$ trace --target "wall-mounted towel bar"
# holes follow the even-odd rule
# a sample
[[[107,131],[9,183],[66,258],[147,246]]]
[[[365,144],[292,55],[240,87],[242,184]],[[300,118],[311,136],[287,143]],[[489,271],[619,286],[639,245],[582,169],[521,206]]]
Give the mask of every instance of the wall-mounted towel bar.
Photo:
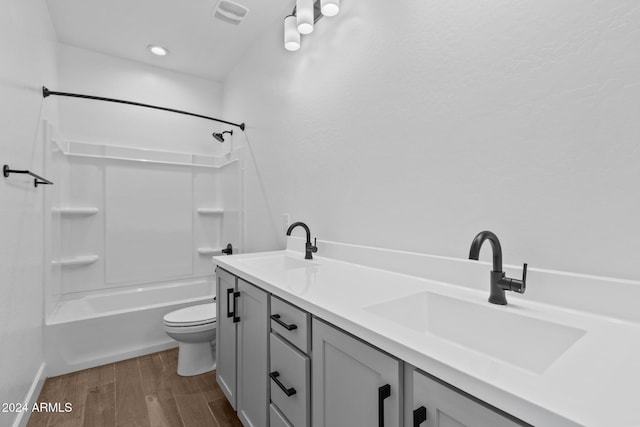
[[[12,170],[6,163],[3,167],[3,174],[6,179],[11,173],[20,174],[27,174],[34,177],[34,187],[38,187],[39,184],[53,185],[53,182],[50,181],[28,170]]]
[[[42,89],[43,97],[45,98],[52,95],[71,97],[95,100],[124,104],[148,108],[182,114],[197,117],[214,121],[238,127],[244,132],[245,127],[245,123],[241,123],[239,124],[211,117],[180,110],[136,102],[110,98],[64,92],[52,91],[43,86]]]

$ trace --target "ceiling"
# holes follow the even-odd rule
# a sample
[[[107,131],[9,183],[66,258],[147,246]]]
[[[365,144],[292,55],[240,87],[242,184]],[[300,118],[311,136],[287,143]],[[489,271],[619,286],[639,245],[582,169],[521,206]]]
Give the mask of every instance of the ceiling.
[[[280,24],[293,6],[292,0],[233,0],[249,9],[246,19],[237,26],[212,17],[212,13],[219,0],[47,0],[49,11],[60,42],[110,55],[146,63],[163,68],[199,76],[212,80],[223,80],[253,42],[271,26]],[[155,56],[146,49],[149,44],[161,45],[169,50],[170,54],[164,57]]]

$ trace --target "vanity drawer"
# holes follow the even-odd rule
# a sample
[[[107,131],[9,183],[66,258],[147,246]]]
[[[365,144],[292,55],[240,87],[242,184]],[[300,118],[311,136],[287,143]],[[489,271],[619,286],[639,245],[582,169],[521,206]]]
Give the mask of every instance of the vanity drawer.
[[[309,331],[310,319],[310,315],[306,312],[272,295],[271,300],[271,329],[278,334],[293,344],[304,353],[310,353],[310,335]]]
[[[270,427],[293,427],[285,418],[279,410],[272,404],[270,406]]]
[[[310,366],[310,359],[278,336],[271,332],[270,339],[270,354],[271,358],[270,381],[271,401],[295,427],[306,427],[310,425],[310,394],[309,390]]]

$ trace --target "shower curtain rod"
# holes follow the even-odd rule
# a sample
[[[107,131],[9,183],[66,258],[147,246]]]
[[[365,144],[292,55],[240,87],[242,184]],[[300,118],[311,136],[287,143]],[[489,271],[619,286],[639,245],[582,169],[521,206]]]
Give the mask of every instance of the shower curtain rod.
[[[53,95],[88,99],[111,102],[137,106],[160,110],[176,113],[197,117],[214,121],[238,127],[244,132],[245,127],[245,123],[241,123],[239,124],[211,117],[180,110],[168,108],[141,103],[117,99],[102,97],[72,93],[52,91],[43,86],[42,89],[43,98]]]

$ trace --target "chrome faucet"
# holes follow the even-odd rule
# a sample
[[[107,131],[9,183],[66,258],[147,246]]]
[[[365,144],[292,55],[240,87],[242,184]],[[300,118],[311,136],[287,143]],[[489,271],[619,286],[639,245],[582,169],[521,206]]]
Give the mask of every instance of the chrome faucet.
[[[318,249],[316,245],[316,238],[314,238],[314,245],[311,244],[311,235],[309,227],[305,224],[301,222],[296,222],[291,224],[288,229],[286,233],[287,236],[290,236],[293,229],[298,226],[302,227],[306,233],[305,257],[305,259],[312,259],[312,253],[317,253]]]
[[[471,245],[469,255],[469,259],[478,260],[481,247],[485,240],[489,240],[492,247],[493,257],[493,267],[490,276],[490,293],[489,302],[494,304],[507,305],[505,291],[512,291],[523,294],[526,288],[526,282],[527,264],[524,262],[522,280],[508,278],[502,270],[502,252],[500,243],[497,236],[492,231],[482,231],[476,235]]]

